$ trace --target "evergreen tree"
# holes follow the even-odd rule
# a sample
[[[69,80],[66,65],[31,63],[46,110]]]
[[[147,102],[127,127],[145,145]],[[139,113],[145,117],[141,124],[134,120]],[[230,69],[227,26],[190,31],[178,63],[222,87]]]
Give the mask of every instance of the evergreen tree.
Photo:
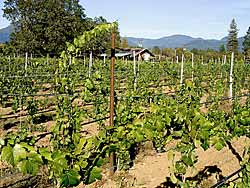
[[[245,50],[249,50],[250,48],[250,27],[249,27],[247,32],[245,36],[244,35],[243,47],[244,52]]]
[[[227,47],[228,52],[232,52],[237,53],[238,51],[238,37],[237,39],[238,32],[237,25],[235,19],[233,19],[230,25],[229,34],[228,36]]]
[[[222,44],[219,48],[219,52],[223,53],[226,52],[226,49],[224,44]]]
[[[243,53],[244,51],[245,61],[246,63],[250,63],[250,26],[244,38],[243,45]]]

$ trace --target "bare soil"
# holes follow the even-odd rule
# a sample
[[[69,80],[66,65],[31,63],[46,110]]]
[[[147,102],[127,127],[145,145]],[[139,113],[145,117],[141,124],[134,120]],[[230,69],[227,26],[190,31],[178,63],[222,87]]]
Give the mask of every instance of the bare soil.
[[[91,185],[85,186],[81,185],[79,188],[120,188],[151,188],[164,187],[164,182],[166,182],[166,177],[170,176],[169,166],[170,167],[172,162],[168,160],[168,152],[162,153],[156,153],[151,149],[138,155],[134,165],[128,172],[118,172],[111,178],[105,175],[104,174],[103,180],[95,183]],[[194,169],[188,169],[187,176],[192,177],[196,175],[199,172],[207,168],[214,168],[222,172],[215,174],[208,174],[208,178],[201,183],[201,187],[210,187],[216,183],[219,179],[218,175],[227,176],[240,168],[239,162],[237,159],[227,147],[223,148],[220,152],[213,148],[211,148],[204,152],[202,148],[197,149],[198,161]],[[242,137],[238,139],[234,139],[233,144],[232,144],[236,151],[242,156],[243,151],[245,146],[250,144],[250,138]],[[172,146],[170,145],[166,146],[168,149]],[[177,156],[178,159],[178,153]]]

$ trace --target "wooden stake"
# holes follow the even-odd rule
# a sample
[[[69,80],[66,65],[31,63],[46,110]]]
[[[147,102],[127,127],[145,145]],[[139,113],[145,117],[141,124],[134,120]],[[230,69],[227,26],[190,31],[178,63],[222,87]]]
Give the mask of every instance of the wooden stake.
[[[111,67],[110,72],[111,76],[110,91],[110,120],[109,124],[111,126],[109,127],[114,126],[114,93],[115,95],[114,86],[114,76],[115,58],[115,36],[116,38],[114,31],[112,34],[112,41],[111,58]],[[116,169],[116,158],[115,153],[111,153],[110,158],[110,174],[113,175]]]

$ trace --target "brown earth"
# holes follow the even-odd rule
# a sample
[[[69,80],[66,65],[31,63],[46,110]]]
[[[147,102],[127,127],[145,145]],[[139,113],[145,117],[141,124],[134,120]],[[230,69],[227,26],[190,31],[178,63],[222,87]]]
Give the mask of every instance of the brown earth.
[[[85,186],[81,185],[79,188],[119,188],[152,188],[161,187],[166,180],[166,177],[169,177],[170,173],[169,168],[172,163],[168,159],[168,152],[162,153],[157,153],[150,149],[146,152],[140,153],[135,162],[134,166],[127,172],[117,172],[112,178],[108,178],[108,176],[104,175],[103,180],[95,183],[91,185]],[[194,176],[200,171],[204,170],[205,167],[215,167],[221,171],[220,175],[227,176],[240,168],[240,165],[237,159],[227,147],[226,147],[220,151],[218,151],[213,148],[211,148],[204,152],[200,147],[197,151],[198,161],[194,169],[188,169],[187,176]],[[242,156],[243,150],[246,145],[250,146],[250,139],[248,138],[242,137],[238,139],[234,139],[233,144],[232,144],[238,153]],[[208,178],[202,182],[201,187],[209,187],[216,183],[218,180],[217,174],[210,174]],[[169,149],[172,146],[168,144],[167,148]],[[178,153],[177,156],[178,159]]]

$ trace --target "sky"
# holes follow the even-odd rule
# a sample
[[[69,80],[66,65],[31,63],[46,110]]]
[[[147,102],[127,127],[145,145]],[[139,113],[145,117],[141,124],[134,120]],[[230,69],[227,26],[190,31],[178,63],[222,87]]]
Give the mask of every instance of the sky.
[[[104,16],[109,21],[118,21],[120,30],[122,36],[130,37],[157,38],[178,34],[188,35],[194,37],[201,37],[207,39],[220,39],[226,36],[228,33],[229,26],[232,19],[235,18],[238,25],[239,32],[239,36],[244,36],[250,24],[250,0],[125,0],[80,0],[80,4],[83,6],[88,17]],[[0,12],[0,28],[7,26],[10,23],[2,17],[2,10]],[[0,0],[0,8],[3,8],[3,0]]]

